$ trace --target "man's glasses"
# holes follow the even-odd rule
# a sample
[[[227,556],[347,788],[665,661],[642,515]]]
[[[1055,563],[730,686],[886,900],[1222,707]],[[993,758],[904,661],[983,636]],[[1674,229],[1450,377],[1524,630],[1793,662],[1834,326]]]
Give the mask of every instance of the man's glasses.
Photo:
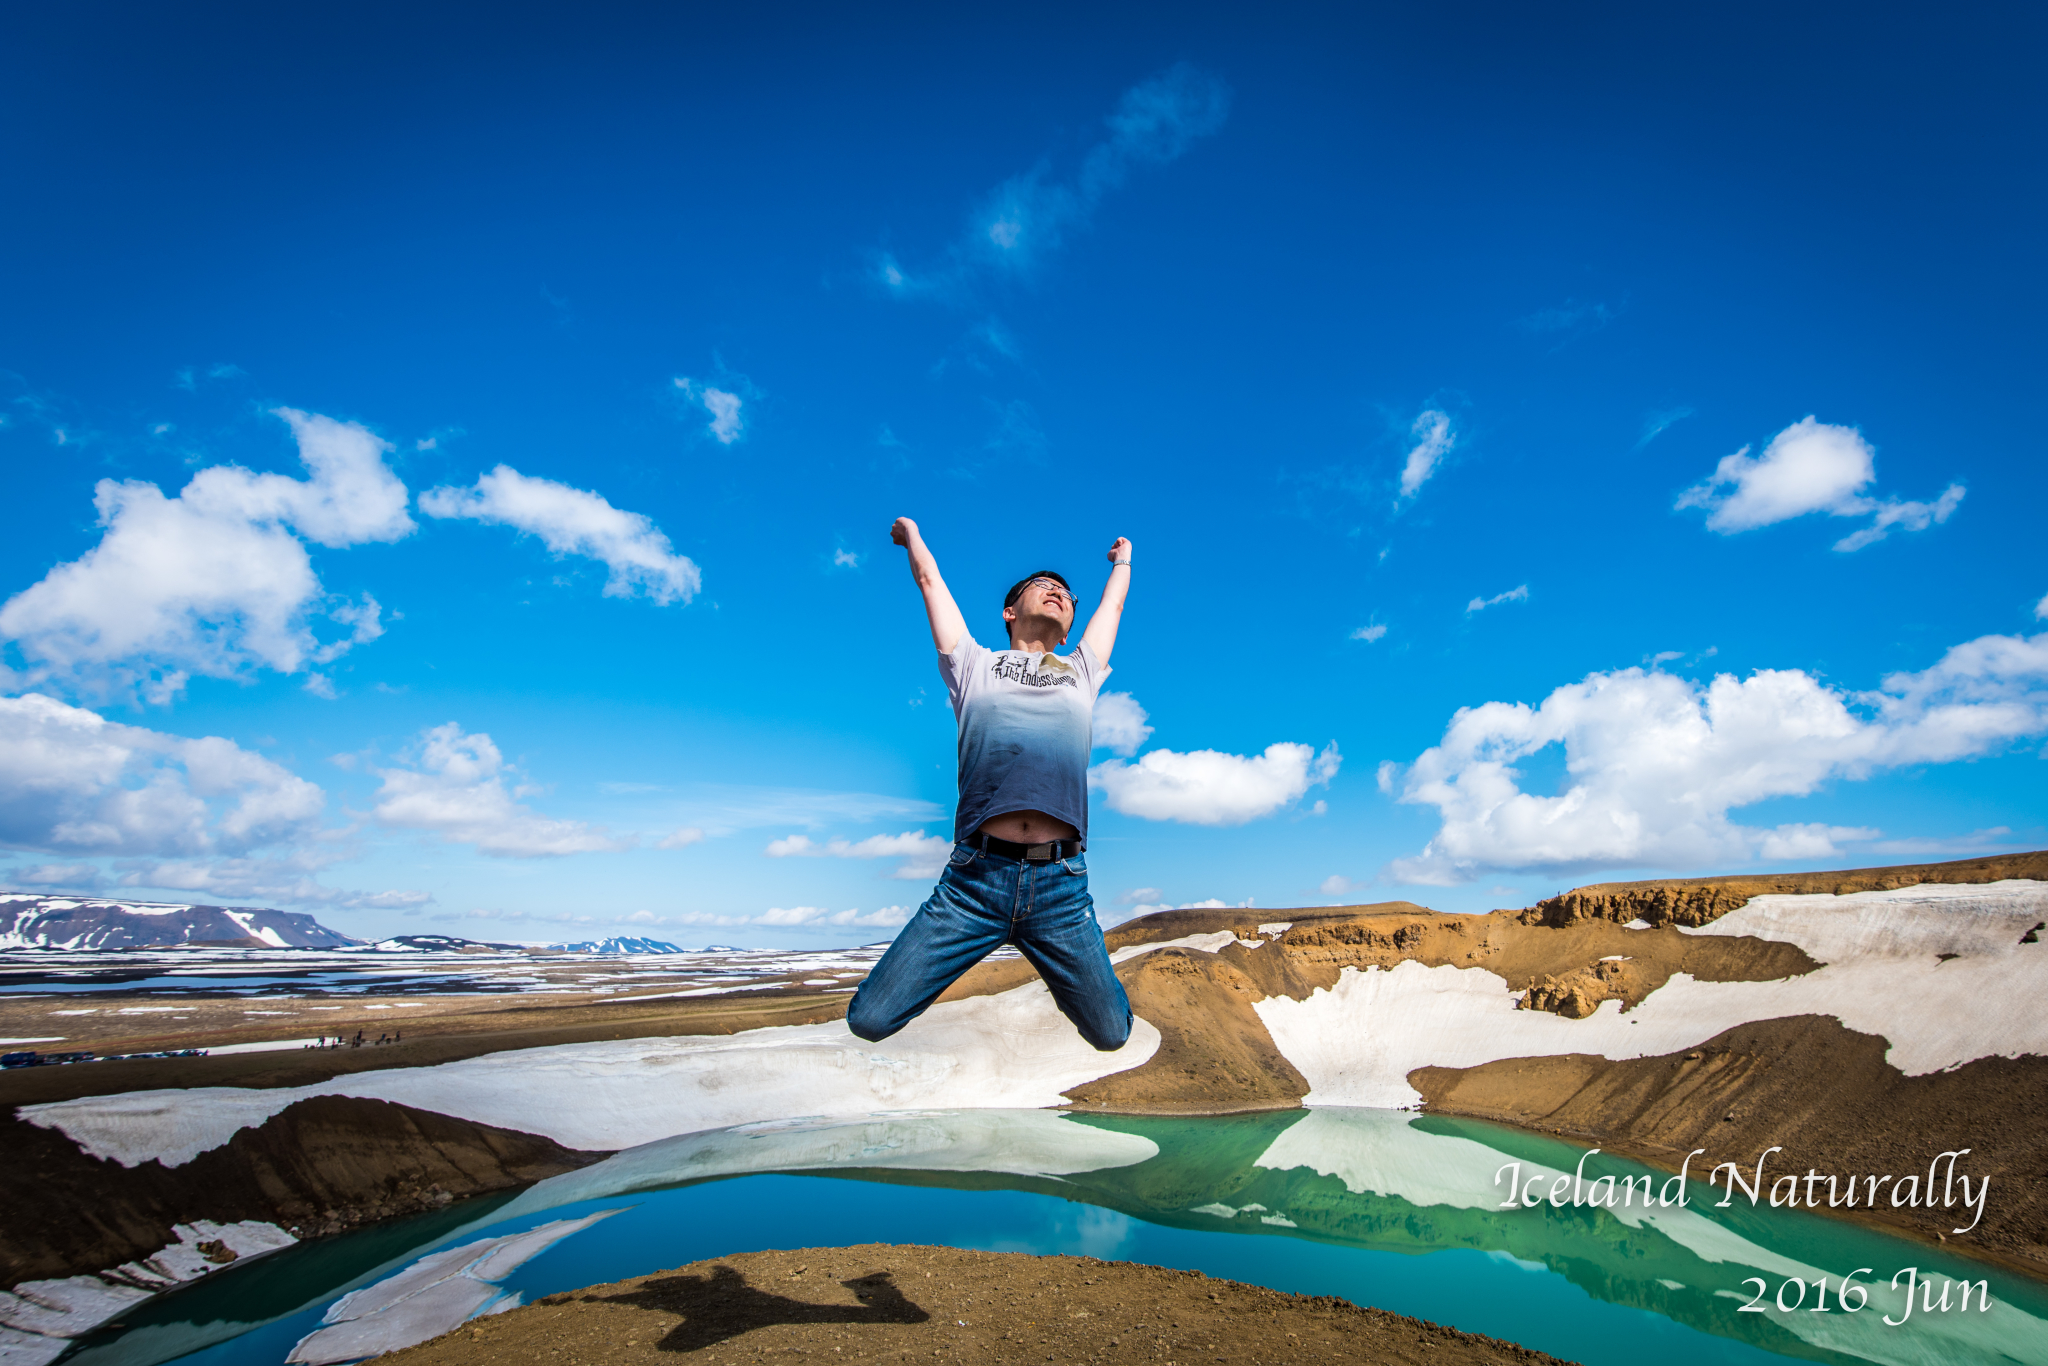
[[[1057,598],[1071,605],[1075,601],[1072,592],[1054,580],[1043,578],[1029,580],[1025,586],[1026,590],[1035,587],[1045,590],[1049,595]]]

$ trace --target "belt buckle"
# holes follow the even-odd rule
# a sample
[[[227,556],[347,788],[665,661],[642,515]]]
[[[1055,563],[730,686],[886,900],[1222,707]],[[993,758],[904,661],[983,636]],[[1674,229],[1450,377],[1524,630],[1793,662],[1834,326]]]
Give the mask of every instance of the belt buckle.
[[[1054,861],[1058,847],[1058,842],[1026,846],[1023,857],[1025,861],[1047,862]]]

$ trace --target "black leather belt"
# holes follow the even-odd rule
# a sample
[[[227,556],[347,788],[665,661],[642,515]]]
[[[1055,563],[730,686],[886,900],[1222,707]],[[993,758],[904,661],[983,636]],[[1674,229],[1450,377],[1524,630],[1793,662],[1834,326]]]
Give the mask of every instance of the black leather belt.
[[[966,842],[983,851],[1026,862],[1047,862],[1058,861],[1078,855],[1084,850],[1081,841],[1070,840],[1030,845],[1005,840],[979,832]]]

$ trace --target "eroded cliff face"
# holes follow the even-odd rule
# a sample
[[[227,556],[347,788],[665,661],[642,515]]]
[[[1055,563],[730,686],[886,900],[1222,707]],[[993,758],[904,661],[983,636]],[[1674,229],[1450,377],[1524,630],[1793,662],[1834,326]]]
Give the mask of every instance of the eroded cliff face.
[[[1766,1177],[1807,1173],[1901,1178],[1923,1170],[1941,1152],[1969,1149],[1966,1171],[1993,1181],[1982,1221],[1964,1237],[1954,1231],[1972,1222],[1973,1211],[1896,1210],[1885,1201],[1852,1214],[1993,1256],[2041,1275],[2048,1259],[2048,1057],[1983,1058],[1949,1071],[1909,1078],[1887,1062],[1885,1039],[1847,1029],[1830,1017],[1806,1016],[1745,1024],[1679,1053],[1618,1061],[1584,1054],[1509,1059],[1465,1069],[1426,1067],[1409,1075],[1432,1112],[1471,1116],[1550,1132],[1675,1169],[1696,1148],[1690,1171],[1702,1179],[1718,1162],[1736,1161],[1748,1177],[1767,1150]]]
[[[224,1222],[250,1219],[276,1224],[303,1238],[335,1233],[362,1224],[438,1208],[458,1198],[518,1187],[600,1159],[541,1138],[377,1100],[322,1095],[300,1102],[184,1165],[168,1168],[153,1160],[131,1168],[89,1156],[66,1136],[10,1116],[0,1121],[0,1208],[7,1211],[0,1243],[0,1283],[59,1277],[115,1266],[176,1241],[172,1225],[198,1217]]]
[[[1893,890],[1919,885],[1957,885],[2016,879],[2048,880],[2048,851],[1940,863],[1845,871],[1781,874],[1750,877],[1688,879],[1589,885],[1543,901],[1520,915],[1525,923],[1561,927],[1592,918],[1626,924],[1639,919],[1653,925],[1703,926],[1763,895],[1844,895],[1859,892]]]

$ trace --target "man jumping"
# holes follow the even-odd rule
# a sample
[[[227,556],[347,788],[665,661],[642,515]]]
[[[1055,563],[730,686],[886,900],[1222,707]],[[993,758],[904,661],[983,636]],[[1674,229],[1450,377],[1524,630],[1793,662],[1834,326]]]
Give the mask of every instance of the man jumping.
[[[1108,553],[1112,566],[1102,599],[1075,651],[1057,656],[1073,626],[1076,604],[1067,580],[1052,571],[1037,572],[1009,589],[1003,611],[1010,647],[993,652],[975,642],[913,520],[898,518],[891,539],[906,548],[913,577],[921,590],[958,727],[958,800],[954,850],[935,890],[853,996],[846,1019],[853,1034],[877,1042],[903,1028],[974,964],[1005,943],[1014,944],[1043,978],[1059,1007],[1094,1048],[1111,1052],[1126,1043],[1132,1021],[1126,993],[1112,970],[1087,886],[1085,850],[1092,710],[1114,643],[1130,581],[1131,543],[1118,537]]]

